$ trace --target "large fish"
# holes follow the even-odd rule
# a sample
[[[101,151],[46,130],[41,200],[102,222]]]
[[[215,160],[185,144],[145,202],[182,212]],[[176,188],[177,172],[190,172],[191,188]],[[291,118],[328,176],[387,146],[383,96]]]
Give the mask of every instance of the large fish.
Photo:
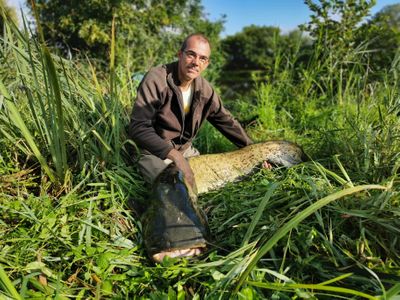
[[[268,141],[266,142],[256,143],[234,151],[224,153],[200,155],[189,159],[189,163],[193,171],[198,193],[203,193],[223,187],[226,183],[236,181],[253,172],[256,168],[261,166],[262,162],[266,161],[275,166],[291,167],[306,160],[306,156],[301,147],[294,143],[286,141]]]
[[[208,225],[204,215],[197,205],[197,194],[190,190],[185,183],[182,172],[172,163],[159,175],[154,184],[152,196],[149,207],[142,219],[145,245],[148,253],[155,261],[161,261],[163,256],[156,256],[160,253],[172,253],[172,256],[180,256],[181,249],[203,249],[207,246]],[[188,159],[194,174],[198,193],[203,193],[223,187],[226,183],[236,181],[254,171],[264,160],[276,166],[290,167],[305,160],[306,156],[300,147],[293,143],[285,141],[270,141],[251,145],[235,151],[218,154],[202,155]]]

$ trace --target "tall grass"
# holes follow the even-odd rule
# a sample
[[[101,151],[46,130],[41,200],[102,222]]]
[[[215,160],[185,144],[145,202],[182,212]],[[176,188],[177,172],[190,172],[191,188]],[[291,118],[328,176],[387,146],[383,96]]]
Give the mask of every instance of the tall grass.
[[[128,155],[124,146],[126,138],[124,127],[127,122],[128,115],[126,111],[130,105],[134,94],[128,88],[135,84],[122,69],[116,70],[111,63],[110,80],[100,83],[93,68],[51,55],[48,48],[44,44],[29,38],[28,28],[25,27],[25,33],[20,32],[13,23],[7,23],[7,34],[2,44],[3,50],[3,61],[14,62],[5,64],[9,71],[3,70],[6,75],[0,82],[0,87],[5,100],[1,131],[9,140],[19,146],[26,156],[33,156],[38,160],[45,174],[53,182],[63,183],[69,172],[82,168],[86,162],[95,157],[99,162],[120,165],[123,161],[122,157]],[[116,82],[121,79],[125,80],[123,86],[117,86]],[[23,141],[19,142],[22,136]]]
[[[297,57],[288,58],[291,62],[282,65],[271,78],[276,79],[260,84],[255,92],[256,101],[252,110],[258,111],[258,121],[250,130],[257,139],[285,138],[295,140],[304,145],[314,158],[330,157],[339,154],[350,172],[355,172],[361,176],[368,174],[367,181],[378,182],[396,173],[399,162],[399,143],[400,129],[398,119],[400,112],[399,99],[398,60],[394,60],[392,68],[379,76],[369,74],[369,66],[364,62],[367,54],[361,46],[339,61],[335,61],[331,56],[329,51],[314,54],[307,66],[295,67]]]
[[[199,203],[208,215],[212,236],[207,254],[192,260],[166,260],[156,266],[149,261],[142,245],[141,222],[127,207],[128,199],[147,201],[148,189],[132,164],[125,131],[137,83],[131,79],[130,71],[114,65],[111,53],[109,74],[98,73],[89,61],[69,61],[52,54],[46,46],[8,21],[5,36],[1,41],[0,100],[0,257],[0,297],[82,299],[132,298],[161,299],[229,299],[349,298],[354,297],[392,299],[399,294],[399,199],[399,101],[397,64],[379,81],[371,81],[358,70],[364,65],[356,63],[343,74],[331,72],[328,77],[324,73],[333,63],[316,56],[310,66],[295,70],[293,61],[277,60],[274,80],[259,85],[252,102],[232,105],[235,115],[245,116],[247,112],[238,110],[251,108],[257,118],[247,129],[254,140],[284,138],[299,141],[313,160],[290,169],[261,170],[252,177],[201,197]],[[203,151],[213,152],[232,147],[209,127],[204,127],[196,142]]]

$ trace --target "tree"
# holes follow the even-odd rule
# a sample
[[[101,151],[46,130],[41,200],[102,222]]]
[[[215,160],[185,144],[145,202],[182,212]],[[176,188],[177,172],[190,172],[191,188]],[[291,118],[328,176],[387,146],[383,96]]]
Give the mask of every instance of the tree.
[[[370,62],[369,62],[373,71],[384,71],[390,68],[400,48],[400,4],[395,4],[386,6],[372,17],[367,23],[362,26],[362,30],[358,36],[358,40],[363,40],[368,41],[368,50],[371,51]]]
[[[255,77],[262,78],[266,76],[271,77],[276,73],[276,68],[281,67],[279,62],[283,57],[287,58],[292,56],[299,48],[306,44],[308,39],[303,36],[300,32],[296,30],[284,35],[280,31],[278,27],[250,25],[252,26],[244,27],[242,31],[234,35],[226,37],[222,42],[222,47],[226,54],[227,60],[224,67],[225,75],[221,79],[224,85],[234,89],[242,91],[251,88]]]
[[[266,26],[262,26],[250,25],[252,26],[244,27],[242,31],[232,36],[225,38],[222,43],[224,51],[227,53],[228,62],[225,69],[232,70],[263,70],[267,65],[271,65],[271,60],[273,59],[275,48],[279,42],[280,34],[280,30],[278,27]]]
[[[242,94],[252,88],[254,80],[253,79],[254,74],[261,75],[265,74],[267,69],[273,65],[274,56],[277,45],[280,38],[280,29],[276,27],[262,26],[251,25],[242,29],[242,31],[234,35],[226,37],[222,42],[222,48],[226,55],[227,60],[224,69],[224,75],[221,79],[221,85],[228,88],[229,92],[234,92],[238,91]]]
[[[372,23],[384,23],[388,27],[394,30],[399,32],[400,30],[400,4],[398,3],[399,4],[388,5],[386,6],[380,11],[372,18]]]
[[[338,104],[343,104],[344,99],[343,96],[348,86],[359,84],[365,82],[361,80],[367,72],[368,66],[368,53],[366,53],[366,42],[358,39],[359,34],[362,30],[361,25],[366,19],[372,6],[375,4],[375,0],[319,0],[317,1],[309,0],[304,1],[312,12],[309,23],[300,26],[301,29],[309,32],[310,36],[314,39],[313,52],[310,62],[313,65],[307,69],[313,74],[308,74],[316,79],[317,84],[313,85],[317,91],[322,91],[321,104],[325,105],[324,101],[337,101]]]
[[[210,35],[211,40],[215,40],[222,28],[222,21],[210,22],[203,18],[203,8],[200,4],[200,0],[87,0],[83,1],[73,0],[68,1],[60,0],[36,0],[36,7],[40,23],[46,41],[51,45],[62,51],[63,54],[75,55],[84,54],[103,63],[108,61],[110,47],[111,25],[113,17],[115,17],[116,29],[116,46],[118,62],[133,67],[137,71],[146,70],[152,65],[170,60],[175,56],[183,37],[187,34],[202,30],[204,34]],[[29,7],[33,10],[30,0],[26,0]]]
[[[311,19],[308,23],[301,26],[301,30],[308,31],[310,35],[316,41],[317,50],[324,52],[328,51],[338,60],[342,60],[348,54],[352,52],[358,45],[355,44],[356,36],[361,24],[369,14],[371,7],[375,4],[375,0],[321,0],[317,1],[309,0],[303,0],[307,4],[312,13],[310,17]]]

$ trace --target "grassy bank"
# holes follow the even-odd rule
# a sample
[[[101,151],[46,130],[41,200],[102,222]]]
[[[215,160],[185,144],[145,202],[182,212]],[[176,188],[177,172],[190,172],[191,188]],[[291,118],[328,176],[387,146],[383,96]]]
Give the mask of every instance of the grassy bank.
[[[29,34],[19,31],[10,23],[1,44],[0,97],[0,232],[0,298],[76,298],[80,299],[133,298],[165,299],[204,298],[275,299],[392,298],[400,292],[399,246],[399,181],[398,176],[400,140],[398,64],[394,61],[393,68],[372,81],[355,54],[351,63],[329,72],[336,64],[320,53],[303,70],[293,69],[288,62],[274,75],[274,79],[259,85],[252,96],[245,99],[227,99],[227,104],[240,119],[255,118],[246,128],[253,140],[289,139],[302,145],[312,160],[291,169],[262,170],[247,180],[201,196],[200,204],[208,216],[213,238],[207,253],[195,260],[167,260],[157,266],[151,263],[144,252],[140,221],[127,205],[129,199],[146,202],[149,191],[137,172],[131,153],[135,147],[127,138],[126,130],[137,84],[131,77],[132,70],[114,66],[111,57],[109,73],[99,75],[88,61],[68,61],[56,56],[40,41],[30,39]],[[203,128],[196,142],[202,153],[225,150],[232,146],[209,126]]]

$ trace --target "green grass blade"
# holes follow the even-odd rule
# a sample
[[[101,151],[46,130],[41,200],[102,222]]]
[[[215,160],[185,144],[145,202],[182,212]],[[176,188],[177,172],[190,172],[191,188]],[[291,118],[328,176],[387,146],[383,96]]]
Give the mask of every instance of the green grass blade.
[[[314,213],[319,209],[333,201],[352,194],[362,191],[372,189],[377,189],[384,190],[388,188],[380,185],[362,185],[339,191],[321,199],[314,203],[298,214],[277,231],[258,251],[245,270],[241,275],[238,283],[236,288],[236,292],[237,292],[259,260],[269,251],[273,248],[280,239],[284,237],[287,233],[298,225],[302,221],[309,216]]]
[[[327,285],[344,279],[353,275],[353,273],[346,273],[348,274],[344,274],[329,280],[325,281],[319,284],[322,285]]]
[[[46,161],[35,142],[33,137],[29,130],[26,126],[23,120],[19,111],[13,102],[10,100],[11,98],[4,85],[0,79],[0,90],[6,98],[7,100],[5,101],[7,109],[10,114],[11,120],[13,120],[15,126],[16,126],[20,129],[23,136],[37,159],[45,172],[49,177],[52,182],[56,182],[56,179],[53,172],[48,165]]]
[[[390,299],[396,296],[400,295],[400,283],[398,283],[396,284],[386,292],[386,299]]]
[[[113,16],[112,23],[111,37],[110,54],[110,94],[112,99],[114,98],[115,88],[115,51],[116,47],[115,40],[115,16]]]
[[[92,132],[97,139],[98,139],[108,152],[111,152],[112,150],[111,146],[104,140],[96,130],[92,130]]]
[[[51,112],[53,118],[55,118],[55,121],[51,129],[53,132],[53,142],[55,149],[55,156],[53,159],[55,163],[56,167],[57,174],[59,178],[63,178],[67,169],[68,169],[66,155],[66,144],[64,130],[64,121],[61,95],[59,82],[58,77],[53,60],[50,53],[46,46],[43,47],[43,52],[45,60],[46,70],[48,74],[49,81],[52,92],[53,97],[48,98],[54,101],[52,107],[55,106],[55,110]]]
[[[247,245],[250,239],[255,227],[260,219],[266,205],[270,199],[273,193],[279,185],[278,183],[270,183],[267,188],[268,190],[266,194],[260,203],[255,214],[249,227],[244,237],[242,245],[243,246]]]
[[[11,281],[4,270],[0,264],[0,285],[7,294],[14,299],[22,299],[21,297],[16,290]]]
[[[344,167],[339,159],[338,155],[333,156],[334,160],[339,167],[342,173],[347,181],[347,185],[351,186],[349,187],[354,187],[354,185],[351,180]]]
[[[314,163],[317,168],[317,169],[326,180],[328,181],[326,174],[330,176],[340,184],[345,186],[346,185],[348,181],[342,178],[334,172],[331,171],[327,169],[319,163],[318,162],[314,162]]]
[[[85,235],[86,241],[86,246],[89,247],[91,246],[92,240],[92,233],[91,226],[86,226],[86,237]],[[93,199],[91,199],[89,203],[89,207],[87,215],[87,219],[90,224],[91,222],[93,217],[92,212],[93,214]]]
[[[246,281],[250,285],[268,289],[279,290],[285,289],[286,290],[291,289],[295,290],[296,289],[304,289],[317,290],[333,292],[338,293],[342,293],[362,297],[368,299],[375,300],[379,299],[377,297],[369,295],[365,293],[350,289],[346,288],[336,287],[317,284],[295,284],[289,283],[285,284],[263,283],[258,282]]]

